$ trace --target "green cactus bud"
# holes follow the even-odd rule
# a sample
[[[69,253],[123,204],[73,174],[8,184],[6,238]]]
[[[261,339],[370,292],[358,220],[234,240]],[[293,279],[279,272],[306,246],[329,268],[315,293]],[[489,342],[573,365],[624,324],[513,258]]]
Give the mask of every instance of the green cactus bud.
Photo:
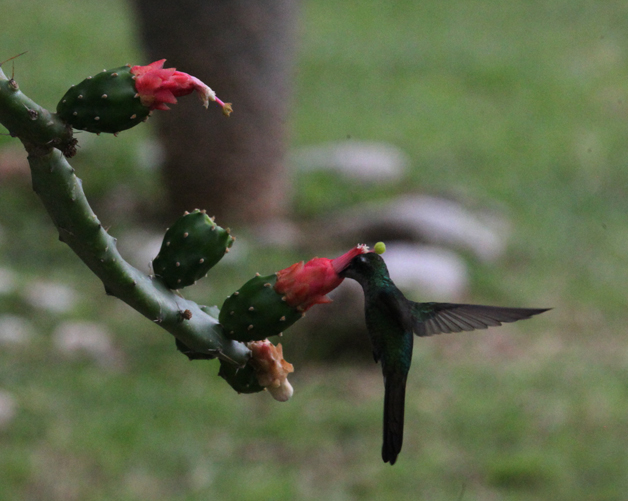
[[[134,76],[131,72],[131,66],[124,66],[110,70],[104,70],[93,77],[89,77],[68,90],[57,106],[57,115],[64,121],[76,129],[97,133],[116,133],[130,128],[145,120],[150,112],[150,108],[143,105],[135,87]]]
[[[235,239],[224,229],[219,226],[204,212],[197,209],[190,213],[186,213],[174,223],[172,227],[167,230],[159,253],[153,261],[153,269],[156,276],[161,277],[166,285],[172,289],[178,289],[191,285],[204,276],[229,250]]]
[[[267,276],[256,276],[243,285],[240,289],[226,299],[220,311],[219,320],[229,338],[244,342],[262,340],[270,336],[281,334],[287,328],[302,317],[303,313],[296,308],[287,304],[285,297],[277,293],[274,287],[277,279],[275,274]]]

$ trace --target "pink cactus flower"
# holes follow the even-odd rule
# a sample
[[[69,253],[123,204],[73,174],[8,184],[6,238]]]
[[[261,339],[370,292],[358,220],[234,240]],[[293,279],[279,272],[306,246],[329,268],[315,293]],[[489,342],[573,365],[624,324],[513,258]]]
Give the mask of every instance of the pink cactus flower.
[[[197,78],[173,68],[164,69],[163,65],[166,60],[162,59],[145,66],[133,66],[130,71],[134,76],[136,89],[143,105],[148,107],[152,110],[169,110],[168,104],[175,104],[178,97],[186,95],[196,91],[203,102],[203,105],[207,108],[210,101],[215,101],[221,106],[224,114],[228,117],[232,111],[231,103],[225,103],[218,98],[213,90]]]
[[[344,278],[339,275],[349,264],[354,257],[369,251],[367,245],[359,245],[335,259],[321,258],[314,258],[306,263],[302,261],[276,273],[277,279],[274,287],[276,292],[284,296],[287,304],[304,312],[314,305],[332,302],[326,295],[341,284]]]

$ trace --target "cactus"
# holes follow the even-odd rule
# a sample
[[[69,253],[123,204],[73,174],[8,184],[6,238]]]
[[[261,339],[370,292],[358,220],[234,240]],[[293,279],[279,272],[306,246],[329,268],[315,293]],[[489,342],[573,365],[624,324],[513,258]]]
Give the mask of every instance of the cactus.
[[[367,252],[367,246],[359,245],[334,260],[326,258],[314,258],[307,263],[299,262],[273,275],[265,276],[257,275],[226,299],[221,309],[219,320],[229,338],[239,341],[258,341],[274,335],[279,335],[303,316],[308,309],[316,304],[323,304],[331,301],[325,296],[344,280],[338,275],[356,255]]]
[[[60,119],[76,129],[97,133],[111,133],[116,134],[147,120],[152,110],[169,110],[167,104],[177,103],[176,97],[186,95],[196,91],[207,108],[209,101],[216,101],[222,108],[224,114],[228,116],[232,110],[230,103],[225,103],[218,99],[213,90],[196,78],[172,68],[163,69],[164,59],[145,66],[124,66],[110,70],[104,70],[93,77],[89,77],[69,89],[57,105],[57,114]]]
[[[283,359],[282,345],[274,346],[265,338],[280,333],[299,319],[314,305],[331,301],[325,296],[342,282],[341,273],[353,257],[367,250],[365,246],[358,246],[336,259],[319,258],[297,263],[272,275],[254,277],[226,300],[222,309],[204,307],[183,298],[172,290],[191,285],[206,274],[231,247],[234,238],[199,209],[185,214],[166,232],[160,252],[153,262],[154,277],[146,275],[128,264],[117,251],[116,241],[102,226],[86,200],[80,180],[57,148],[68,156],[75,144],[70,125],[94,132],[117,132],[133,126],[147,116],[151,109],[167,109],[166,103],[176,102],[176,97],[197,90],[207,106],[209,100],[217,100],[227,114],[231,107],[217,99],[211,89],[197,79],[171,69],[163,70],[163,60],[144,67],[125,67],[103,72],[71,89],[59,103],[57,115],[51,114],[23,95],[14,79],[7,79],[0,68],[0,122],[7,127],[12,135],[20,138],[28,152],[34,190],[43,202],[59,232],[60,240],[68,245],[104,283],[106,293],[119,298],[175,336],[177,349],[192,360],[219,358],[221,363],[220,374],[233,388],[242,393],[258,392],[266,387],[277,400],[284,401],[290,398],[293,390],[286,377],[294,368]]]
[[[71,130],[55,115],[42,108],[20,92],[16,80],[7,78],[0,68],[0,123],[9,129],[12,136],[19,137],[28,152],[34,191],[40,198],[58,230],[60,240],[68,245],[104,284],[106,293],[121,299],[157,325],[171,333],[186,349],[205,358],[218,358],[241,368],[246,365],[251,355],[250,350],[243,344],[226,337],[213,312],[179,296],[165,286],[161,281],[148,276],[128,264],[117,250],[116,239],[108,233],[90,207],[83,190],[81,181],[59,150],[53,148],[66,149],[74,145]]]
[[[230,234],[230,230],[221,228],[203,211],[196,209],[191,213],[187,212],[167,230],[159,253],[153,261],[153,269],[156,276],[161,277],[166,285],[171,289],[178,289],[191,285],[204,276],[229,250],[235,239]]]

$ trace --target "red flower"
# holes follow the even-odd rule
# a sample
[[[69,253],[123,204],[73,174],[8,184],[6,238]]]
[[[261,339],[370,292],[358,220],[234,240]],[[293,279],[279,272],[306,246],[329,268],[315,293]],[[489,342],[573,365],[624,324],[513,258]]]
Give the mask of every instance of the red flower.
[[[322,258],[314,258],[306,263],[302,261],[276,273],[277,279],[274,287],[275,291],[284,297],[287,304],[302,311],[307,311],[311,306],[332,302],[326,295],[341,284],[344,278],[340,277],[339,273],[343,271],[354,257],[360,254],[368,252],[368,247],[364,245],[358,245],[343,255],[334,259]]]
[[[163,64],[167,60],[163,59],[144,66],[133,66],[130,71],[135,77],[135,86],[143,105],[148,107],[152,110],[169,110],[168,104],[175,104],[177,101],[176,97],[184,96],[196,91],[203,102],[204,106],[207,108],[210,100],[218,103],[222,108],[224,114],[228,116],[232,111],[231,103],[225,103],[218,98],[213,90],[197,78],[172,68],[164,69]]]

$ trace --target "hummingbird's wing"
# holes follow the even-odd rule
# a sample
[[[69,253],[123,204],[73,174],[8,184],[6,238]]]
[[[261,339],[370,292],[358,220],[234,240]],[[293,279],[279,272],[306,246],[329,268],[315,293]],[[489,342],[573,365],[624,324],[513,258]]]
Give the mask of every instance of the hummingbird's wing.
[[[503,323],[509,323],[528,318],[549,310],[547,309],[517,308],[447,303],[417,303],[410,301],[413,320],[414,333],[418,336],[429,336],[442,333],[448,333],[466,331],[472,331],[476,329],[485,329],[491,326],[499,326]]]

